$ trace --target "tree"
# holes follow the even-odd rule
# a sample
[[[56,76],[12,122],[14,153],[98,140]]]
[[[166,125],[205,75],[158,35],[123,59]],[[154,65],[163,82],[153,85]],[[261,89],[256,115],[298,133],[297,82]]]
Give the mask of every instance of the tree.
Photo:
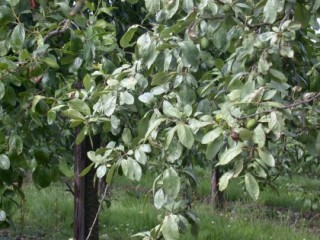
[[[96,168],[95,178],[105,179],[109,185],[114,174],[122,174],[132,180],[139,180],[151,164],[159,170],[159,175],[155,180],[153,190],[155,207],[168,212],[161,223],[149,232],[137,234],[146,239],[155,239],[162,235],[165,239],[177,239],[187,228],[188,224],[197,225],[198,219],[188,207],[188,201],[182,193],[182,186],[192,187],[198,183],[192,166],[201,164],[222,172],[222,176],[217,179],[219,191],[223,191],[232,179],[243,181],[247,191],[255,201],[259,197],[260,186],[271,185],[273,179],[283,170],[280,159],[285,155],[286,141],[291,138],[305,146],[307,155],[318,159],[319,154],[318,109],[319,85],[317,21],[320,1],[230,0],[209,1],[205,0],[167,0],[84,1],[56,1],[52,3],[37,1],[2,0],[0,10],[1,33],[0,88],[2,123],[0,130],[0,157],[2,199],[8,199],[9,193],[13,190],[21,194],[22,169],[33,169],[33,180],[40,187],[45,187],[63,171],[67,161],[71,163],[69,146],[73,142],[72,133],[77,129],[75,144],[89,143],[93,146],[93,136],[100,135],[102,144],[91,149],[86,156],[93,162],[82,171],[82,175]],[[48,143],[48,138],[55,139],[63,133],[66,137],[60,137],[53,145]],[[1,209],[1,220],[6,221],[5,212]],[[8,210],[2,200],[2,208],[9,214]],[[130,21],[124,21],[129,15]]]

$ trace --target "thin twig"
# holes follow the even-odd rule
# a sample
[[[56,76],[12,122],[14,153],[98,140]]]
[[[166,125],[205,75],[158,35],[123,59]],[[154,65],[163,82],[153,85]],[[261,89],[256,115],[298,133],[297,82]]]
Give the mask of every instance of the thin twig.
[[[251,118],[258,115],[268,113],[270,113],[274,111],[280,110],[284,110],[286,109],[295,107],[312,101],[319,97],[320,97],[320,93],[318,93],[312,97],[295,103],[287,105],[283,107],[280,107],[274,108],[270,110],[263,111],[256,113],[247,115],[240,117],[234,117],[239,120],[244,119]]]
[[[108,185],[106,185],[102,198],[102,199],[98,208],[98,210],[95,217],[93,222],[90,228],[90,230],[87,237],[86,236],[86,240],[90,240],[89,239],[92,233],[94,226],[95,225],[98,218],[98,216],[101,210],[103,203],[104,200],[106,196],[108,189]]]
[[[65,184],[67,186],[67,190],[66,191],[70,192],[74,197],[74,192],[71,186],[70,186],[69,182],[66,181]]]

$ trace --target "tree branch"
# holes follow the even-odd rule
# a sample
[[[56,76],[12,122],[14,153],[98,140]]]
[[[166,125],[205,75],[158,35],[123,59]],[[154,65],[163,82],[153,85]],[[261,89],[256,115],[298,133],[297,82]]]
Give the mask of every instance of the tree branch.
[[[44,43],[45,43],[51,38],[60,35],[64,34],[69,27],[71,22],[69,18],[68,20],[65,20],[63,27],[61,29],[57,29],[53,31],[48,33],[44,38]],[[70,11],[69,14],[72,17],[76,15],[82,8],[85,0],[80,0],[76,2],[76,3]]]
[[[295,107],[312,101],[320,97],[320,93],[317,93],[317,94],[311,97],[298,102],[287,105],[283,107],[274,108],[270,110],[263,111],[256,113],[247,115],[240,117],[238,117],[232,116],[239,120],[255,117],[255,116],[267,113],[270,113],[279,110],[283,110]]]
[[[80,11],[84,4],[85,0],[78,0],[76,4],[74,6],[69,13],[70,16],[74,16]]]
[[[48,33],[44,38],[44,43],[46,43],[50,38],[60,35],[64,34],[68,28],[70,24],[70,20],[66,20],[62,28],[61,29],[57,29],[53,31]]]

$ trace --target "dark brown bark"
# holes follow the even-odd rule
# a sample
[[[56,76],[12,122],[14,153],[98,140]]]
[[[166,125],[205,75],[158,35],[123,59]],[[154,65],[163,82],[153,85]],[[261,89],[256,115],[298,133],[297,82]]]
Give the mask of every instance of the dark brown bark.
[[[211,186],[211,205],[213,210],[217,208],[223,208],[225,204],[225,199],[224,192],[219,191],[219,180],[221,176],[221,170],[217,167],[212,169]]]
[[[86,141],[84,141],[80,144],[75,146],[74,150],[75,160],[75,165],[74,188],[74,240],[85,240],[85,184],[85,179],[82,177],[80,177],[80,174],[85,167],[86,163]],[[75,137],[80,132],[78,128],[75,132]]]
[[[85,208],[85,235],[86,237],[90,234],[89,240],[98,240],[99,238],[99,222],[98,217],[95,223],[94,222],[95,217],[98,213],[99,206],[98,195],[98,182],[96,181],[94,182],[95,169],[93,167],[90,172],[85,176],[85,183],[86,187],[85,200],[86,205]],[[90,150],[94,150],[98,148],[100,145],[100,139],[99,135],[98,135],[93,138],[93,149],[91,148]],[[89,165],[91,162],[87,156],[86,161],[86,165]],[[86,144],[90,144],[89,142]]]
[[[91,230],[96,214],[97,214],[99,205],[97,193],[97,184],[94,183],[94,176],[95,172],[93,168],[85,177],[80,177],[80,173],[91,163],[87,156],[87,152],[94,149],[98,148],[100,144],[100,140],[98,136],[93,139],[93,146],[91,146],[90,141],[88,137],[80,144],[75,146],[75,159],[74,196],[74,240],[85,240],[91,231],[89,240],[98,240],[99,238],[98,219],[93,227],[92,232]],[[75,136],[80,131],[77,128]]]

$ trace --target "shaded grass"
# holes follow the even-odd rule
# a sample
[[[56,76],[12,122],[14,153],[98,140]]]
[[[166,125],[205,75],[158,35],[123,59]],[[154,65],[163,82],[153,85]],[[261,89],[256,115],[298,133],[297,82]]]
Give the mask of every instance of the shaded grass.
[[[26,198],[26,201],[21,206],[20,212],[17,212],[14,218],[14,221],[17,225],[14,235],[23,237],[24,236],[33,237],[36,239],[66,239],[72,235],[73,207],[73,199],[71,194],[65,191],[64,185],[57,184],[44,189],[38,190],[32,185],[26,186],[24,190]]]
[[[278,194],[270,189],[266,189],[261,192],[261,197],[255,204],[243,190],[243,185],[232,180],[225,193],[229,202],[225,211],[218,210],[213,213],[205,200],[210,193],[210,172],[200,172],[200,185],[196,191],[197,199],[193,209],[200,216],[200,231],[197,239],[188,232],[180,238],[185,240],[200,239],[224,239],[228,240],[267,239],[285,240],[290,239],[319,239],[316,234],[311,232],[308,228],[308,219],[304,219],[292,211],[306,211],[302,203],[297,201],[296,198],[303,187],[311,191],[319,189],[320,181],[297,176],[291,179],[283,177],[278,179],[276,183],[282,186]],[[154,174],[150,172],[139,184],[131,182],[121,177],[115,177],[111,195],[111,208],[104,207],[100,215],[100,229],[101,239],[112,239],[116,240],[129,239],[132,234],[149,230],[158,224],[166,213],[162,211],[158,211],[153,207],[152,194],[148,191],[152,186]],[[16,232],[11,231],[11,237],[24,236],[28,238],[53,240],[68,239],[72,236],[73,201],[71,193],[65,192],[65,187],[60,185],[54,185],[47,189],[37,190],[31,184],[25,187],[26,201],[22,208],[22,214],[17,212],[14,220],[17,224]],[[300,187],[291,187],[296,185]]]

